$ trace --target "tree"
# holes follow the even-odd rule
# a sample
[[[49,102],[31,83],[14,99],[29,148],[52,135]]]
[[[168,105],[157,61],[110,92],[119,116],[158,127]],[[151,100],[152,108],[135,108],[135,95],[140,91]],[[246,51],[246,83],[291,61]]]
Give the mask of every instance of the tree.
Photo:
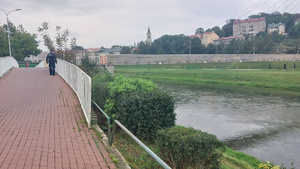
[[[208,47],[207,45],[205,53],[208,54],[215,54],[216,52],[216,46],[210,43],[209,45],[208,43]]]
[[[141,41],[138,46],[139,52],[139,54],[150,54],[151,53],[150,50],[151,49],[150,45],[146,44],[145,42]]]
[[[205,30],[205,32],[212,32],[212,29],[211,28],[207,28],[209,29]]]
[[[75,45],[73,49],[74,50],[83,50],[85,49],[81,46],[79,46]]]
[[[165,35],[155,40],[154,41],[151,45],[151,53],[154,54],[188,54],[190,49],[191,39],[189,36],[186,36],[182,34],[178,35]],[[143,50],[141,47],[140,49],[141,43],[139,46],[139,50],[141,51],[141,54]]]
[[[56,26],[56,29],[57,35],[55,38],[56,45],[57,49],[56,51],[57,57],[63,59],[72,63],[75,63],[76,60],[74,52],[71,50],[75,50],[76,46],[76,39],[75,37],[71,38],[70,47],[68,47],[68,45],[70,33],[69,29],[65,29],[61,34],[61,26]],[[54,43],[51,38],[48,32],[49,26],[50,25],[46,22],[43,22],[41,26],[41,27],[38,28],[38,31],[42,36],[43,37],[45,46],[50,50],[53,49],[55,49]]]
[[[44,40],[44,44],[49,50],[54,49],[55,49],[54,46],[54,44],[48,32],[49,24],[47,22],[43,22],[41,27],[38,28],[38,33],[39,31],[42,36]]]
[[[195,34],[200,34],[198,33],[203,34],[204,33],[204,29],[202,28],[198,28],[197,30],[196,28]]]
[[[6,29],[3,27],[5,26],[1,27],[0,28],[0,47],[1,45],[0,52],[0,57],[9,56],[8,43],[7,35],[6,33]]]
[[[283,16],[282,23],[285,23],[285,29],[287,33],[291,33],[290,32],[294,25],[294,23],[292,15],[288,13],[284,13]]]
[[[38,45],[39,43],[37,39],[37,35],[35,34],[31,34],[26,31],[25,30],[22,25],[20,25],[16,28],[12,23],[8,23],[10,24],[11,37],[10,35],[11,41],[11,46],[12,54],[15,58],[16,60],[20,61],[27,57],[31,55],[35,55],[35,56],[42,52],[38,49]],[[0,27],[0,47],[1,45],[0,52],[0,56],[8,56],[9,54],[8,45],[8,41],[5,27],[7,26],[3,25],[3,27]]]
[[[191,41],[191,54],[199,54],[204,53],[205,47],[201,42],[200,38],[196,37],[198,38],[192,38]]]
[[[298,23],[298,24],[293,26],[290,31],[288,35],[289,35],[290,38],[300,38],[300,23]]]
[[[225,31],[220,29],[220,27],[216,26],[211,29],[213,31],[221,38],[225,36]]]
[[[222,27],[223,32],[224,30],[224,35],[225,37],[229,37],[233,35],[233,23],[235,20],[236,19],[232,19],[230,20],[229,20],[227,24]]]
[[[123,46],[121,49],[120,53],[123,54],[131,54],[131,48],[127,46]]]

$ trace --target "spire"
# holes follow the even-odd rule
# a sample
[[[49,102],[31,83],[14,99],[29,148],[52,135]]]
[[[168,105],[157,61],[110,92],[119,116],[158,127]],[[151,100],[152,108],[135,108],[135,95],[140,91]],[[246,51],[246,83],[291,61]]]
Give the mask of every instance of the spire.
[[[147,44],[151,45],[152,41],[150,29],[148,26],[148,31],[146,39],[146,44]]]

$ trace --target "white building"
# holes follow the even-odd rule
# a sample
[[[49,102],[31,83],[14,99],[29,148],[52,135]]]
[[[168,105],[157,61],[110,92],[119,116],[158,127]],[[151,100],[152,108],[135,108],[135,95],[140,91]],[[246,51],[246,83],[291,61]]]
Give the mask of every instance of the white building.
[[[276,24],[272,23],[274,24],[268,24],[268,27],[267,32],[270,34],[274,32],[278,32],[279,33],[277,34],[286,35],[285,30],[285,24],[283,23]]]

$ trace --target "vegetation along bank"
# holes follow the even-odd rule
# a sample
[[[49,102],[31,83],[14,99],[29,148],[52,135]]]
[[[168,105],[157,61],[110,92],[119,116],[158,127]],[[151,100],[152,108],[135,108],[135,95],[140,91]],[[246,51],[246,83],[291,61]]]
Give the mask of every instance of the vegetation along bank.
[[[279,62],[274,61],[270,62],[235,62],[209,63],[187,64],[161,65],[139,65],[117,66],[115,68],[115,75],[123,75],[128,77],[143,78],[152,80],[156,82],[175,83],[188,83],[191,85],[197,85],[205,87],[209,87],[225,89],[248,90],[259,92],[292,96],[296,97],[300,97],[300,77],[299,79],[300,72],[297,66],[300,66],[300,62]]]
[[[158,155],[171,166],[175,168],[201,168],[201,166],[207,168],[258,168],[258,165],[263,166],[270,165],[266,162],[264,163],[246,154],[234,151],[228,148],[213,135],[192,129],[179,126],[175,126],[174,105],[174,100],[169,94],[159,90],[155,84],[148,80],[126,78],[123,76],[134,77],[139,77],[161,81],[172,82],[181,82],[194,84],[224,86],[226,87],[235,86],[240,86],[246,89],[248,87],[288,91],[292,93],[299,91],[297,77],[300,72],[295,68],[290,68],[294,63],[287,63],[288,70],[281,69],[281,63],[272,62],[273,69],[261,68],[270,65],[263,62],[257,63],[231,63],[191,64],[169,65],[156,65],[120,66],[116,67],[116,77],[106,73],[98,73],[96,69],[87,71],[93,76],[93,82],[92,93],[94,93],[93,99],[114,119],[118,119],[145,143],[149,147]],[[121,130],[115,136],[114,143],[119,149],[132,168],[159,168],[159,165],[125,134]],[[163,114],[159,120],[154,115],[157,114]],[[207,154],[207,156],[201,156],[200,160],[198,154]],[[100,124],[105,131],[106,124]],[[286,82],[287,78],[292,82]],[[155,108],[160,106],[160,110]],[[194,151],[198,151],[196,156]],[[204,144],[206,148],[203,149]]]

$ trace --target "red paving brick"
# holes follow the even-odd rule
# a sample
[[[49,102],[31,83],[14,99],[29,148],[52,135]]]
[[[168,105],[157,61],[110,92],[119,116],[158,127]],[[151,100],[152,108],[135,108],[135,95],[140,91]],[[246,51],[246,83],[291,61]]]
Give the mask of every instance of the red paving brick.
[[[17,169],[22,168],[49,168],[47,169],[58,168],[116,168],[110,159],[108,154],[101,141],[93,141],[97,138],[93,130],[87,128],[87,125],[83,124],[84,116],[78,100],[74,92],[60,76],[50,76],[48,70],[44,68],[15,68],[6,75],[0,78],[0,169],[11,168]],[[96,147],[99,146],[100,150]]]

